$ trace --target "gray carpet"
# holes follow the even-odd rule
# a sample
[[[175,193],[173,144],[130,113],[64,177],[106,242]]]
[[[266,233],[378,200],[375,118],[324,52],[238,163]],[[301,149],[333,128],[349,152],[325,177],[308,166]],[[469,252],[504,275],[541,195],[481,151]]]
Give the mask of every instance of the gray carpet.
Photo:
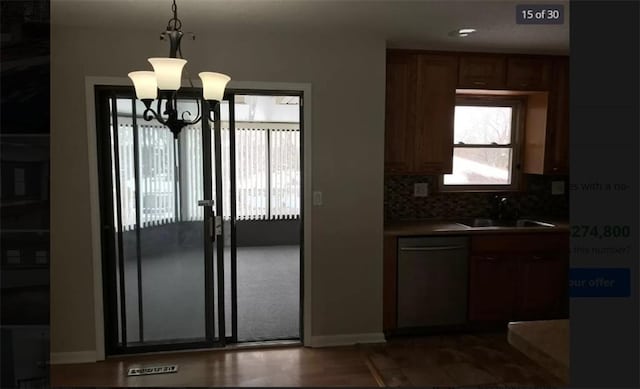
[[[298,338],[300,334],[300,246],[267,246],[261,247],[239,247],[237,251],[238,341],[269,340],[287,338]],[[202,250],[183,248],[178,250],[142,255],[142,288],[144,328],[144,341],[149,342],[203,339],[205,334],[204,313],[204,262]],[[127,339],[129,343],[139,342],[138,317],[137,272],[135,260],[127,260],[125,280],[127,313]],[[230,260],[230,251],[225,251],[225,303],[227,336],[231,335]],[[217,303],[217,292],[214,298]]]

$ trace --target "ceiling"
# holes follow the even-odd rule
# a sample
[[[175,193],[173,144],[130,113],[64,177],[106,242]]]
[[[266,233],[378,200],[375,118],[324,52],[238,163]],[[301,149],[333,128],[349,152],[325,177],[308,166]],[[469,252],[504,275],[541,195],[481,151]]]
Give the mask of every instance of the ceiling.
[[[564,5],[566,22],[562,25],[517,25],[515,21],[516,5],[522,1],[456,0],[427,0],[423,1],[377,0],[177,0],[179,16],[183,23],[183,31],[214,31],[219,34],[278,32],[301,34],[314,32],[364,34],[385,39],[388,47],[403,47],[447,50],[490,51],[561,54],[569,52],[569,0],[554,1]],[[52,0],[52,24],[57,25],[103,28],[117,28],[161,32],[171,16],[171,0]],[[467,38],[449,37],[450,31],[464,27],[473,27],[478,31]],[[549,1],[527,0],[526,4],[545,3]]]

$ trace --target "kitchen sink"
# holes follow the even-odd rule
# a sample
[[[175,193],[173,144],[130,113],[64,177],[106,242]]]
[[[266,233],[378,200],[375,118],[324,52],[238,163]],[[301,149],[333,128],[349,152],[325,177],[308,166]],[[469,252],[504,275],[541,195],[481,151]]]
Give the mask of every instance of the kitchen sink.
[[[476,228],[479,227],[494,227],[513,228],[542,227],[554,227],[553,224],[543,222],[529,219],[505,220],[498,219],[480,218],[471,219],[456,222],[468,227]]]

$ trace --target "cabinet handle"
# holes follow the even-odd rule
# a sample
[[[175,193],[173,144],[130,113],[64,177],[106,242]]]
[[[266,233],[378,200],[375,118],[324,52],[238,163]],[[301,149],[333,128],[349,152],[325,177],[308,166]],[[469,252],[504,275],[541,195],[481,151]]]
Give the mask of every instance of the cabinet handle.
[[[400,251],[440,251],[453,250],[464,249],[465,247],[466,246],[459,245],[457,246],[440,246],[418,247],[404,247],[400,248]]]
[[[490,261],[496,261],[496,259],[497,258],[488,256],[484,258],[487,260]]]
[[[472,83],[475,85],[486,85],[486,82],[482,81],[473,81]]]
[[[542,256],[534,255],[531,257],[535,260],[540,260],[545,259]]]

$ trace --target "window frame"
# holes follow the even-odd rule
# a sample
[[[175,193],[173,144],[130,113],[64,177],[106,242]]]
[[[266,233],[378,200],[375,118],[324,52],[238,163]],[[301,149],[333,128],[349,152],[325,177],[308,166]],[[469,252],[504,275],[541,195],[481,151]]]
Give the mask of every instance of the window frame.
[[[475,95],[457,94],[455,106],[475,106],[498,107],[508,107],[512,108],[511,126],[511,140],[509,144],[465,144],[453,143],[452,156],[456,148],[510,148],[512,152],[511,159],[511,183],[507,185],[484,185],[480,184],[466,185],[444,184],[444,174],[438,175],[438,190],[441,192],[516,192],[522,190],[522,163],[524,131],[524,119],[526,107],[526,99],[518,96]]]

